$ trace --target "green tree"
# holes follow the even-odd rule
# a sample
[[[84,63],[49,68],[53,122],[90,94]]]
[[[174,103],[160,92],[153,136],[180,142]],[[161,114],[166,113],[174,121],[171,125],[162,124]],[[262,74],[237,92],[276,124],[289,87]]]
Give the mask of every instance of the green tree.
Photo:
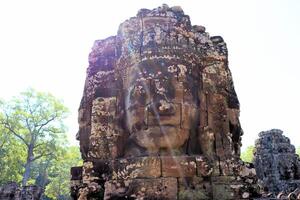
[[[246,150],[241,153],[241,159],[246,162],[250,162],[249,163],[253,162],[254,154],[254,148],[255,150],[254,146],[250,146],[246,148]]]
[[[296,152],[300,157],[300,148],[299,146],[296,150]]]
[[[68,112],[66,107],[52,95],[47,93],[38,92],[32,89],[29,89],[21,93],[19,97],[15,97],[10,101],[0,103],[0,124],[7,134],[14,137],[25,150],[25,159],[23,166],[22,185],[26,186],[30,178],[32,167],[36,162],[43,158],[54,156],[56,148],[65,140],[65,128],[63,124],[63,120]]]
[[[72,146],[65,149],[59,149],[58,152],[58,156],[52,163],[48,171],[49,183],[46,188],[45,193],[46,196],[52,199],[63,200],[70,199],[70,168],[74,166],[82,165],[81,154],[80,156],[79,148],[76,146]]]
[[[22,164],[25,160],[25,148],[11,135],[0,125],[0,167],[1,171],[0,176],[0,185],[13,181],[18,183],[21,181],[23,168]]]

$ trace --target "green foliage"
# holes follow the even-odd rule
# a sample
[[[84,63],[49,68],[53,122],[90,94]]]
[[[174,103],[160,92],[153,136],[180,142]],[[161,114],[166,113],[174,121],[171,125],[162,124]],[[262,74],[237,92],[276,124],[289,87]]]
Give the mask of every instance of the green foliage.
[[[26,162],[25,161],[25,157],[26,155],[24,147],[12,136],[6,132],[4,128],[0,125],[0,167],[1,171],[0,176],[0,185],[13,181],[19,183],[20,183],[22,179],[23,167],[22,163]]]
[[[70,183],[70,169],[73,165],[74,166],[82,165],[80,154],[78,147],[74,146],[72,146],[65,150],[60,148],[59,155],[55,160],[53,160],[51,167],[50,167],[48,172],[49,178],[49,183],[46,188],[45,195],[50,198],[55,199],[61,199],[59,200],[69,199],[70,193],[69,195],[70,187],[69,189]]]
[[[50,94],[46,93],[38,92],[30,88],[8,102],[0,101],[0,115],[1,137],[6,138],[5,143],[0,145],[3,145],[3,155],[9,171],[15,167],[19,169],[21,165],[22,172],[18,171],[18,175],[23,172],[22,179],[22,185],[33,182],[34,178],[32,176],[33,169],[39,162],[45,158],[50,160],[56,157],[56,152],[59,147],[64,145],[64,141],[66,141],[65,126],[64,128],[63,120],[66,116],[68,112],[67,108],[58,100]],[[4,182],[13,179],[19,183],[19,176],[15,175],[11,178],[6,173],[6,179],[0,179]]]
[[[296,150],[296,152],[300,157],[300,148],[299,146]]]
[[[25,185],[28,184],[34,184],[44,188],[45,192],[43,199],[56,199],[63,200],[70,199],[69,191],[70,169],[73,166],[82,165],[80,153],[78,147],[71,146],[67,146],[66,139],[65,128],[63,120],[68,112],[67,108],[58,100],[50,94],[38,92],[32,89],[28,89],[18,97],[14,97],[11,101],[0,101],[0,185],[12,181]],[[25,177],[27,171],[28,177]]]
[[[254,154],[254,146],[250,146],[246,148],[246,150],[241,153],[241,159],[246,162],[250,162],[249,163],[253,162]]]

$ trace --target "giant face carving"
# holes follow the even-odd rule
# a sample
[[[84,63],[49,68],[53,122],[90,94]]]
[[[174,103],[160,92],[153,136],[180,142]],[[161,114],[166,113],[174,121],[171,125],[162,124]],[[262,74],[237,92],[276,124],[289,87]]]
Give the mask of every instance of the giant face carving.
[[[169,8],[165,5],[153,10],[141,9],[137,15],[122,23],[119,28],[117,35],[96,42],[90,55],[84,92],[80,108],[79,122],[80,126],[79,135],[81,150],[84,161],[82,176],[74,179],[72,188],[74,199],[89,199],[98,196],[104,191],[104,199],[140,198],[163,199],[175,199],[182,194],[199,191],[193,189],[195,183],[203,186],[202,194],[209,198],[218,197],[219,193],[213,194],[213,183],[224,175],[234,177],[238,171],[234,169],[242,166],[235,162],[239,156],[240,138],[242,132],[239,122],[239,103],[233,87],[232,77],[228,67],[227,51],[226,44],[221,37],[210,37],[203,26],[192,26],[188,16],[178,7]],[[206,180],[212,175],[217,178],[210,183]],[[233,191],[237,194],[245,194],[239,191]],[[221,186],[227,186],[226,180]],[[234,194],[234,199],[241,199]],[[159,157],[149,155],[164,155]]]
[[[112,102],[107,99],[107,106],[114,108],[112,120],[108,122],[104,121],[101,126],[111,127],[112,131],[106,131],[100,136],[99,125],[97,120],[91,123],[92,117],[84,117],[80,131],[83,153],[98,158],[113,158],[133,156],[175,154],[202,154],[212,157],[216,154],[224,159],[227,153],[229,157],[233,154],[239,155],[241,129],[238,118],[239,114],[239,104],[233,87],[231,75],[227,65],[227,52],[226,45],[221,37],[211,37],[200,27],[192,27],[188,18],[180,11],[172,11],[167,9],[161,14],[161,10],[143,11],[135,17],[121,24],[117,36],[96,42],[90,57],[90,64],[84,101],[81,108],[83,113],[87,116],[91,113],[98,113],[90,110],[101,108],[92,105],[93,98],[114,98]],[[104,116],[98,115],[99,120]],[[88,136],[89,141],[85,142]]]
[[[128,146],[126,149],[125,156],[168,154],[174,155],[175,154],[195,153],[195,150],[192,150],[193,142],[196,141],[196,131],[198,120],[197,112],[198,110],[198,99],[197,94],[199,82],[196,71],[192,76],[193,68],[185,64],[179,64],[178,60],[174,58],[166,59],[160,58],[146,60],[138,63],[129,68],[128,74],[128,88],[126,88],[124,97],[125,101],[126,125],[130,134],[128,142]]]
[[[121,73],[126,80],[123,80],[125,109],[125,116],[126,125],[129,135],[125,149],[125,156],[177,154],[198,153],[196,149],[201,149],[196,143],[197,139],[197,133],[199,106],[199,101],[198,94],[200,82],[200,67],[197,63],[195,56],[194,50],[186,48],[186,39],[181,35],[176,33],[176,26],[177,21],[174,13],[170,12],[168,17],[143,17],[141,22],[138,18],[132,19],[135,23],[128,24],[126,21],[121,27],[123,38],[127,38],[123,43],[123,53],[118,66],[126,69]]]

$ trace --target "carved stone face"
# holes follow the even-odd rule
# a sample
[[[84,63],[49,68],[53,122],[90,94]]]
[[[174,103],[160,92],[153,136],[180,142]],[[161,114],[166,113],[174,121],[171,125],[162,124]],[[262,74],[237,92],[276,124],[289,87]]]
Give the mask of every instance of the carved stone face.
[[[198,107],[197,87],[198,87],[197,75],[192,76],[192,68],[183,64],[178,64],[178,61],[174,59],[162,59],[150,59],[139,63],[128,69],[128,88],[126,88],[125,97],[126,123],[128,129],[130,133],[129,140],[129,144],[126,152],[127,156],[133,155],[150,154],[182,154],[187,153],[189,140],[192,140],[191,135],[195,135],[198,119],[197,113]]]

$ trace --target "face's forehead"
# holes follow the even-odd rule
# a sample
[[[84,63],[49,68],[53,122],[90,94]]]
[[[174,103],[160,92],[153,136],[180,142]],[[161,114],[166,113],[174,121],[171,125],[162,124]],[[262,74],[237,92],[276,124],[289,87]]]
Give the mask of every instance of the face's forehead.
[[[121,27],[122,52],[122,55],[117,64],[117,68],[119,76],[122,81],[125,97],[132,94],[133,99],[142,98],[145,96],[152,96],[147,98],[151,99],[161,94],[162,98],[166,93],[169,98],[176,98],[181,99],[181,94],[186,93],[189,99],[197,99],[196,88],[200,86],[201,63],[202,58],[195,45],[189,45],[189,38],[183,34],[177,23],[178,19],[171,12],[164,16],[158,16],[152,17],[144,16],[141,18],[133,18],[130,23],[125,22]],[[180,22],[184,23],[183,17]]]
[[[162,100],[171,101],[174,103],[180,103],[188,101],[197,102],[197,90],[199,87],[199,71],[196,70],[197,65],[192,65],[188,62],[180,61],[177,59],[150,59],[139,62],[126,68],[122,71],[124,94],[126,99],[131,101],[125,101],[125,104],[134,104],[139,101],[139,105],[146,105],[152,102],[159,102]]]
[[[175,60],[161,59],[151,59],[153,60],[148,60],[140,62],[130,67],[123,71],[124,75],[123,76],[128,80],[124,80],[125,88],[133,85],[139,84],[139,81],[160,80],[162,83],[164,79],[172,82],[176,85],[176,82],[192,83],[196,83],[199,78],[199,72],[195,70],[195,67],[188,63],[183,62],[179,62]]]

